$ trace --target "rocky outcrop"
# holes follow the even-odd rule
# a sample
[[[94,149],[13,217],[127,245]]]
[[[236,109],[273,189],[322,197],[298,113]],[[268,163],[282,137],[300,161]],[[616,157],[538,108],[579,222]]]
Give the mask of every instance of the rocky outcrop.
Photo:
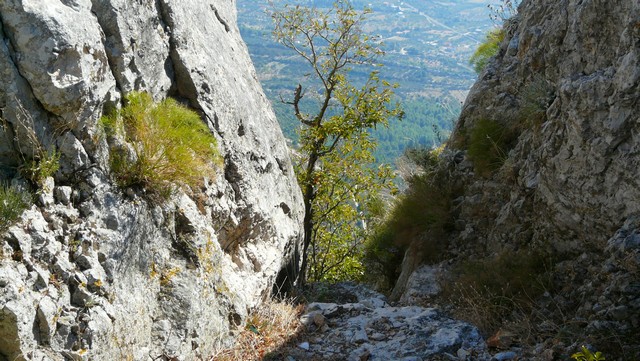
[[[521,131],[516,145],[509,154],[508,165],[516,176],[513,187],[520,193],[515,198],[521,199],[530,198],[535,205],[535,222],[556,233],[563,233],[563,245],[574,248],[587,242],[603,243],[629,216],[640,211],[636,201],[640,196],[640,185],[634,171],[638,165],[637,115],[639,111],[640,53],[639,37],[640,5],[633,1],[621,1],[613,4],[596,1],[539,2],[525,1],[520,8],[520,15],[506,25],[507,36],[498,55],[471,90],[456,130],[458,135],[473,127],[476,121],[483,118],[495,119],[508,125],[519,122]],[[504,206],[497,214],[502,220],[518,212],[517,201],[508,200],[511,206]],[[537,107],[544,117],[537,125],[531,107]],[[543,228],[534,230],[533,238],[538,238],[550,232]]]
[[[455,170],[452,177],[465,183],[464,190],[454,202],[455,229],[450,236],[452,255],[463,259],[489,257],[504,251],[526,248],[543,250],[557,258],[553,272],[559,291],[542,302],[557,308],[553,313],[564,312],[564,316],[548,315],[549,319],[564,319],[565,324],[579,324],[581,335],[609,348],[602,340],[604,334],[616,335],[618,343],[614,347],[623,359],[636,359],[640,353],[640,346],[631,337],[640,325],[636,318],[627,316],[640,313],[640,294],[637,279],[640,257],[632,235],[638,232],[636,219],[639,212],[640,184],[637,174],[640,146],[638,114],[640,110],[640,3],[630,0],[610,2],[592,0],[542,1],[524,0],[518,9],[519,14],[505,23],[505,38],[496,57],[490,62],[470,92],[447,151],[461,156],[451,165]],[[500,165],[487,174],[478,170],[478,160],[469,155],[471,135],[483,122],[496,124],[504,130],[498,138],[492,134],[495,157],[489,161]],[[398,285],[395,294],[401,294],[408,276]],[[410,256],[404,264],[417,264]]]
[[[55,149],[60,155],[60,170],[39,189],[38,202],[1,238],[0,269],[0,359],[93,360],[203,359],[233,338],[233,329],[241,324],[248,310],[269,294],[277,276],[291,282],[297,269],[297,247],[300,240],[303,207],[284,138],[258,82],[246,48],[238,32],[234,2],[167,0],[145,1],[53,1],[12,0],[0,2],[0,117],[4,120],[0,132],[0,177],[24,185],[15,170],[23,163]],[[109,149],[98,121],[103,114],[121,106],[122,95],[134,90],[150,92],[156,100],[172,96],[198,112],[218,141],[224,165],[216,174],[210,174],[201,189],[178,188],[168,201],[154,201],[139,190],[117,188],[111,178],[108,159]]]

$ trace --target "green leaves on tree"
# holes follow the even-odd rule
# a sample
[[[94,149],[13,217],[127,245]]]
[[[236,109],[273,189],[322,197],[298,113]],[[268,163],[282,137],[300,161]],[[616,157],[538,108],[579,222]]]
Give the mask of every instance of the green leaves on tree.
[[[388,166],[375,167],[372,153],[377,144],[369,134],[374,127],[387,125],[389,119],[402,117],[402,110],[393,101],[394,86],[380,79],[376,71],[372,70],[365,84],[352,84],[347,77],[354,67],[364,70],[377,67],[376,59],[383,54],[377,38],[364,33],[361,24],[370,10],[358,11],[346,0],[337,0],[329,11],[299,6],[287,6],[272,13],[275,26],[273,33],[276,40],[305,60],[309,70],[288,100],[281,100],[292,107],[295,116],[300,123],[300,157],[296,166],[298,178],[303,194],[306,212],[304,222],[305,235],[301,275],[298,283],[303,286],[308,276],[313,280],[354,278],[363,272],[360,258],[362,247],[371,217],[368,209],[371,199],[375,199],[383,188],[391,187],[392,173]]]

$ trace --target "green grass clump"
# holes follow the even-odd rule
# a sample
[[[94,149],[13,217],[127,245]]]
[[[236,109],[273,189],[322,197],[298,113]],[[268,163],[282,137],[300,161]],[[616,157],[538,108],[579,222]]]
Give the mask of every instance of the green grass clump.
[[[500,29],[496,29],[489,32],[483,42],[478,47],[470,59],[469,62],[473,67],[476,73],[479,74],[485,69],[490,59],[498,53],[501,42],[504,40],[505,34],[504,30]]]
[[[27,209],[31,204],[31,198],[29,194],[14,187],[4,185],[0,185],[0,232],[3,232],[16,221],[23,211]]]
[[[536,75],[521,89],[519,96],[520,105],[519,114],[522,122],[535,129],[543,123],[546,117],[546,111],[553,100],[555,96],[553,87],[542,75]]]
[[[473,162],[475,172],[481,176],[487,177],[502,166],[507,158],[508,151],[512,148],[513,144],[516,139],[516,135],[514,130],[510,129],[496,121],[488,119],[480,119],[474,124],[469,133],[467,140],[467,153],[469,157]]]
[[[192,187],[198,186],[202,181],[204,176],[214,173],[220,162],[215,139],[197,113],[188,109],[172,99],[168,98],[156,104],[148,93],[133,92],[126,96],[126,106],[119,112],[103,118],[101,122],[107,134],[111,136],[122,136],[127,143],[131,144],[135,154],[129,154],[124,147],[113,149],[111,156],[111,167],[118,183],[121,187],[141,186],[151,193],[168,195],[174,184],[179,183]]]
[[[48,152],[42,151],[40,155],[32,159],[26,161],[19,169],[21,175],[33,183],[39,186],[42,186],[45,180],[49,177],[51,177],[58,171],[59,167],[60,154],[56,150]]]
[[[429,250],[427,257],[434,261],[439,259],[438,254],[443,245],[436,241],[444,233],[451,221],[451,196],[440,184],[436,184],[429,176],[423,174],[415,177],[411,180],[409,190],[399,198],[392,212],[391,220],[389,224],[395,235],[395,243],[402,245],[406,245],[417,238],[423,238]]]

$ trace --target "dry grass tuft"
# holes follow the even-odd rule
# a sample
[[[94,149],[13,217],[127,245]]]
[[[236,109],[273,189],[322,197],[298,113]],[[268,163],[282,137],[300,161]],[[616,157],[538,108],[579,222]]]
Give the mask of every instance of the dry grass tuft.
[[[236,340],[233,348],[223,350],[212,357],[210,361],[232,361],[241,360],[245,361],[262,360],[271,353],[283,347],[302,332],[304,326],[300,323],[299,318],[304,309],[304,305],[294,305],[293,302],[269,300],[253,311],[248,317],[245,328],[241,331]]]
[[[552,287],[548,271],[551,267],[549,256],[542,253],[525,250],[518,251],[506,251],[494,257],[480,260],[467,261],[460,265],[456,271],[455,282],[446,291],[451,302],[454,306],[454,314],[458,317],[474,324],[487,336],[495,332],[506,322],[515,317],[522,323],[522,316],[530,315],[536,299]]]

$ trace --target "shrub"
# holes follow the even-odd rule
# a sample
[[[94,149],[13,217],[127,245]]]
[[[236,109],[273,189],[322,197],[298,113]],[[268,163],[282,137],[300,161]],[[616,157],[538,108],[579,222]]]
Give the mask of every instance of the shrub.
[[[469,133],[467,141],[468,156],[473,162],[475,172],[482,176],[488,176],[503,165],[507,158],[507,154],[517,137],[515,130],[510,129],[496,121],[488,119],[480,119],[474,124]]]
[[[475,72],[479,74],[485,69],[490,59],[496,55],[499,51],[500,43],[504,40],[505,34],[504,30],[500,29],[495,29],[488,33],[483,43],[480,44],[468,62],[473,66]]]
[[[383,224],[368,238],[365,244],[364,257],[364,263],[366,270],[364,277],[365,282],[373,285],[380,290],[391,290],[395,281],[400,276],[400,268],[406,247],[397,245],[393,231],[387,224]]]
[[[22,213],[26,209],[31,205],[30,195],[26,192],[10,186],[0,185],[0,232],[4,232]]]
[[[215,139],[197,113],[188,109],[171,98],[155,104],[149,94],[133,92],[126,96],[126,106],[119,112],[103,118],[102,123],[107,135],[123,137],[126,142],[132,146],[134,155],[127,151],[127,147],[114,148],[111,154],[111,168],[120,187],[141,186],[152,193],[168,195],[174,183],[180,183],[192,187],[198,186],[206,175],[215,172],[216,167],[220,162]]]
[[[443,259],[447,245],[447,234],[453,229],[452,201],[458,196],[460,191],[450,179],[445,165],[439,155],[439,150],[426,151],[413,149],[408,152],[407,157],[411,159],[422,168],[423,172],[412,176],[408,181],[409,186],[405,193],[399,196],[386,221],[381,224],[367,242],[365,254],[369,270],[365,273],[376,276],[380,275],[386,279],[385,283],[390,286],[397,277],[405,250],[414,242],[418,240],[423,262],[434,263]]]

